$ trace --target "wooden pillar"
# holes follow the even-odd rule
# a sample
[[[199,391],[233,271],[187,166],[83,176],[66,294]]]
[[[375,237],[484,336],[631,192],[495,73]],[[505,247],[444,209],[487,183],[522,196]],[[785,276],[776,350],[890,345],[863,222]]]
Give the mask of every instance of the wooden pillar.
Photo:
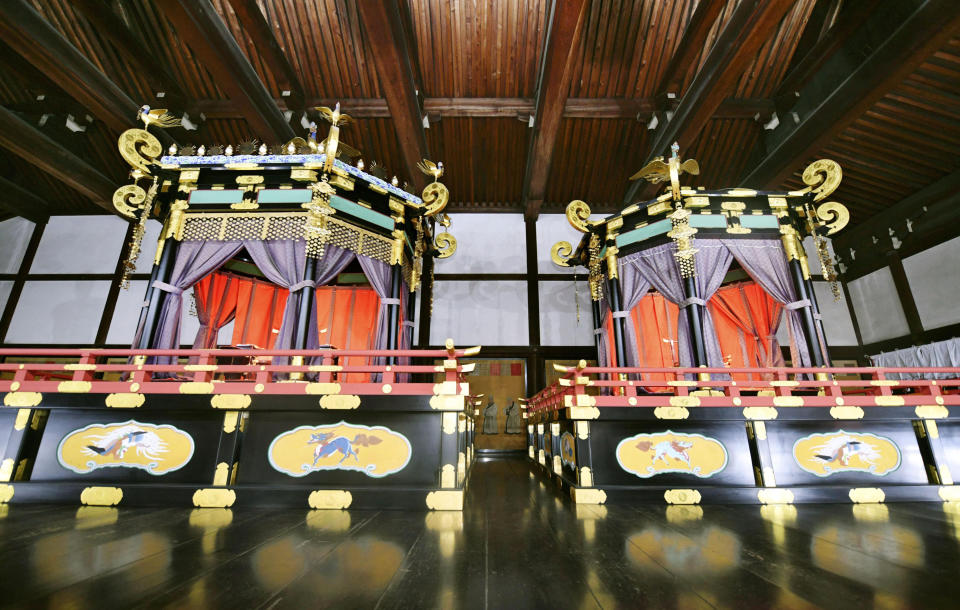
[[[600,301],[595,300],[591,300],[591,305],[593,321],[594,335],[594,344],[597,351],[596,360],[599,364],[602,353],[601,334],[597,333],[598,329],[602,331],[601,321],[602,317],[602,313],[600,307]]]
[[[399,303],[402,285],[402,267],[401,263],[392,265],[391,290],[390,298],[394,301],[388,305],[387,349],[394,350],[398,349],[398,330],[400,305]],[[387,365],[394,365],[398,362],[396,356],[390,356],[387,361]]]
[[[693,360],[692,365],[696,367],[707,366],[708,362],[706,354],[702,311],[703,307],[697,304],[691,303],[686,308],[690,326],[691,355]],[[700,298],[694,277],[684,278],[684,295],[686,299]]]
[[[923,342],[924,330],[919,312],[912,292],[910,288],[908,279],[899,254],[896,250],[890,250],[886,255],[891,274],[900,303],[907,321],[912,343],[917,345]]]
[[[310,317],[313,311],[313,306],[315,299],[315,286],[308,286],[298,291],[298,312],[296,333],[292,349],[306,349],[308,344],[308,336],[310,324]],[[304,281],[316,282],[317,261],[308,257],[306,260],[306,265]]]
[[[811,302],[811,307],[814,319],[815,326],[818,332],[817,337],[817,342],[821,347],[821,353],[825,366],[832,366],[827,343],[826,342],[826,336],[813,282],[811,278],[807,277],[805,281],[808,297]]]
[[[154,344],[157,327],[159,320],[159,313],[163,304],[168,297],[168,293],[153,286],[156,281],[168,283],[171,277],[174,261],[179,244],[173,237],[167,237],[161,245],[162,250],[159,260],[155,262],[145,298],[146,307],[141,312],[141,322],[143,330],[140,336],[140,340],[136,347],[140,349],[148,349]]]
[[[614,338],[616,361],[615,366],[620,367],[625,366],[625,323],[624,318],[614,315],[622,309],[622,298],[620,290],[619,279],[616,277],[611,277],[608,282],[608,288],[611,313],[614,331]]]
[[[812,300],[810,307],[803,307],[799,309],[806,342],[812,366],[820,367],[825,366],[813,314]],[[798,301],[809,300],[810,298],[805,280],[803,268],[800,259],[794,258],[788,262],[792,281],[796,292]]]

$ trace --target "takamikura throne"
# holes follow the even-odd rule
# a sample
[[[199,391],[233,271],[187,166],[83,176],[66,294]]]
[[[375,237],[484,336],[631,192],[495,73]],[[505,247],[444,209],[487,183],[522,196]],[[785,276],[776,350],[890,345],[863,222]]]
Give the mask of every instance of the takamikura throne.
[[[315,109],[330,127],[322,142],[315,122],[306,136],[272,148],[252,141],[234,145],[164,150],[149,129],[170,127],[180,122],[164,110],[140,109],[144,129],[129,129],[120,136],[119,151],[131,167],[132,183],[116,189],[113,206],[134,223],[126,269],[133,270],[150,217],[163,224],[134,342],[131,350],[77,350],[63,355],[73,362],[52,366],[71,378],[55,381],[46,364],[19,365],[11,381],[0,381],[6,409],[0,412],[6,464],[23,464],[0,479],[4,501],[61,501],[99,505],[169,503],[209,508],[257,504],[339,509],[364,506],[459,511],[473,453],[473,403],[465,376],[473,367],[458,360],[480,349],[456,349],[451,339],[442,350],[412,350],[415,294],[423,282],[432,282],[432,259],[450,257],[457,249],[445,208],[449,197],[441,164],[424,159],[419,168],[434,179],[418,198],[374,167],[367,173],[357,151],[340,141],[340,130],[352,121],[338,106]],[[196,338],[180,336],[185,296],[192,288],[200,329]],[[233,348],[217,349],[219,330],[233,321]],[[179,349],[192,341],[194,350]]]

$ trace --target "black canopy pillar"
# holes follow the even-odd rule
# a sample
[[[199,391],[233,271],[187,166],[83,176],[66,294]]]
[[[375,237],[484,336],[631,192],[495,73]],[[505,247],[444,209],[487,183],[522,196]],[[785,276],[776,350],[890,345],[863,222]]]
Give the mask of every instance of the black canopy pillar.
[[[690,324],[690,332],[689,336],[691,344],[692,366],[699,367],[708,366],[704,336],[703,319],[703,306],[690,300],[697,300],[701,298],[697,289],[695,277],[684,277],[684,288],[685,306]]]
[[[392,350],[398,349],[398,345],[399,335],[398,330],[399,324],[400,302],[402,283],[402,264],[399,262],[391,266],[392,279],[391,277],[391,303],[388,304],[388,310],[387,349]],[[398,360],[395,356],[389,356],[387,365],[393,365],[397,364]]]
[[[168,230],[169,221],[161,234],[153,267],[141,310],[138,325],[138,330],[142,328],[136,348],[141,349],[149,349],[154,343],[159,317],[159,313],[167,293],[154,287],[155,282],[169,283],[179,244],[172,232]]]
[[[796,292],[798,302],[805,302],[809,304],[799,308],[800,315],[811,364],[817,367],[825,366],[823,355],[824,351],[821,346],[814,315],[814,301],[812,297],[812,290],[808,290],[809,272],[805,252],[797,232],[790,224],[781,225],[781,238],[788,261],[792,283]]]
[[[316,260],[308,257],[304,278],[305,282],[310,282],[310,285],[298,291],[298,312],[296,333],[293,348],[296,349],[307,349],[308,345],[308,330],[310,326],[310,317],[315,300],[315,286],[312,285],[316,280],[317,264]]]

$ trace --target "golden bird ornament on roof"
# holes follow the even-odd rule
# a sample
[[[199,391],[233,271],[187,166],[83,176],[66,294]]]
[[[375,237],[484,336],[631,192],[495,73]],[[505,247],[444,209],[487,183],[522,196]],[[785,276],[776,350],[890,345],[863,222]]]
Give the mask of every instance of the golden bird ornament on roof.
[[[434,178],[434,182],[438,181],[444,172],[443,162],[435,163],[427,159],[422,159],[416,166],[425,174]]]
[[[340,112],[340,105],[338,101],[333,109],[323,106],[313,108],[320,113],[322,117],[334,126],[346,126],[353,122],[352,116]]]
[[[323,171],[328,173],[334,166],[334,161],[336,157],[339,141],[339,131],[341,126],[347,126],[352,122],[352,118],[348,115],[340,112],[340,104],[338,102],[333,110],[328,107],[314,107],[324,119],[330,122],[331,126],[323,147],[325,156]]]
[[[167,128],[176,127],[181,125],[181,119],[176,117],[168,112],[167,109],[152,109],[147,105],[143,105],[140,109],[138,117],[144,124],[146,129],[153,125],[162,128]]]
[[[670,178],[670,171],[669,164],[664,161],[662,157],[657,157],[645,166],[635,174],[628,179],[632,181],[642,179],[655,184]],[[700,169],[698,163],[695,159],[689,159],[678,165],[678,174],[687,173],[693,175],[699,175]]]

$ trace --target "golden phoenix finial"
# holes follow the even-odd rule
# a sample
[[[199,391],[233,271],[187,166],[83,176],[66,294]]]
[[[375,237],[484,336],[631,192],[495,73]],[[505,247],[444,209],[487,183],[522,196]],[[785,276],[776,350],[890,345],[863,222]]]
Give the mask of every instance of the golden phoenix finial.
[[[678,155],[679,149],[679,145],[675,144],[672,147],[673,154],[667,163],[662,157],[657,157],[645,166],[635,174],[628,179],[632,181],[642,179],[655,184],[668,179],[671,177],[671,165],[675,163],[677,174],[687,173],[693,175],[699,175],[700,169],[698,163],[695,159],[689,159],[681,163]]]
[[[337,102],[334,109],[323,106],[313,108],[320,113],[322,117],[334,126],[347,126],[353,122],[352,116],[340,112],[340,103]]]
[[[314,108],[321,114],[321,116],[331,124],[329,133],[323,144],[324,148],[325,159],[323,168],[324,172],[328,172],[333,168],[339,142],[339,135],[340,127],[349,125],[354,120],[348,115],[340,112],[340,103],[338,101],[333,109],[323,106]]]
[[[434,178],[434,182],[437,182],[444,172],[443,162],[435,163],[427,159],[422,159],[416,166],[425,174]]]
[[[144,123],[145,129],[152,125],[162,128],[167,128],[176,127],[181,125],[181,119],[174,116],[165,109],[151,109],[149,105],[142,105],[139,111],[138,118]]]

